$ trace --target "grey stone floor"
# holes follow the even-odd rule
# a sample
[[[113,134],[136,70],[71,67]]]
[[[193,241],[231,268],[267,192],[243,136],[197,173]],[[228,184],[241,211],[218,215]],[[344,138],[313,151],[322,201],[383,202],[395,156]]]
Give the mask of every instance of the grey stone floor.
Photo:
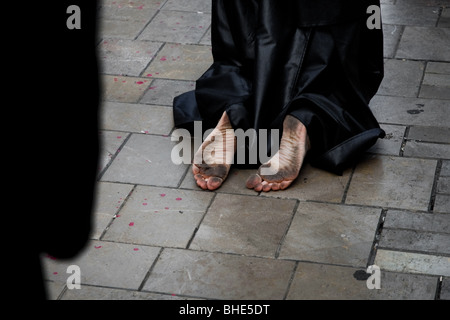
[[[245,189],[245,180],[251,171],[233,169],[224,186],[215,192],[203,192],[194,184],[189,165],[174,165],[171,160],[173,122],[171,107],[173,97],[194,88],[196,79],[208,68],[212,60],[210,42],[210,0],[103,0],[99,13],[98,56],[101,63],[102,100],[101,138],[103,142],[99,169],[94,228],[89,245],[80,256],[70,261],[58,261],[43,255],[46,282],[52,299],[404,299],[450,299],[450,1],[426,0],[382,0],[386,77],[370,106],[388,135],[369,151],[363,161],[339,177],[306,165],[293,186],[286,191],[261,194]],[[381,289],[369,290],[364,276],[368,265],[378,265],[381,273]],[[69,289],[66,284],[68,265],[79,265],[81,273],[81,289]]]

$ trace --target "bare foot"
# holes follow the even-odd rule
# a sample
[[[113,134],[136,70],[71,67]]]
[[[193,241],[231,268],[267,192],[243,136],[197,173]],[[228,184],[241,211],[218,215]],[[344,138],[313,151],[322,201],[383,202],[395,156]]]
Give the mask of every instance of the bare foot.
[[[258,192],[261,191],[267,192],[273,190],[275,191],[287,189],[297,177],[301,168],[307,152],[310,148],[310,144],[306,128],[298,119],[292,116],[287,115],[283,123],[283,134],[281,140],[279,151],[266,163],[260,166],[257,173],[249,177],[246,184],[247,188],[252,189]]]
[[[234,159],[234,155],[236,150],[236,144],[234,132],[226,112],[225,111],[215,129],[210,133],[194,156],[194,161],[192,169],[197,185],[205,190],[214,190],[220,187],[225,180],[227,176]]]

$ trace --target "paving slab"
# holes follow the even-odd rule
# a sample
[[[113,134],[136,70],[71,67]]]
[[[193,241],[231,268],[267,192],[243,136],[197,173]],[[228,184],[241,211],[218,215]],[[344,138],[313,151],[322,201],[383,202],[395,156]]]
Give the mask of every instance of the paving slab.
[[[366,265],[369,257],[378,223],[381,213],[381,209],[330,204],[301,202],[298,208],[280,252],[280,259],[290,259],[361,267]]]
[[[393,59],[385,59],[385,74],[377,94],[382,95],[390,95],[410,97],[416,97],[419,92],[421,82],[425,68],[425,63],[420,61],[399,60]]]
[[[142,291],[149,291],[157,293],[164,293],[211,299],[256,300],[281,300],[286,293],[289,282],[294,270],[295,262],[270,259],[266,259],[218,253],[212,253],[189,250],[164,249],[144,286]]]
[[[419,97],[429,98],[446,99],[450,99],[450,63],[432,62],[428,62],[425,72],[420,91]]]
[[[405,229],[450,234],[450,215],[436,214],[422,213],[406,211],[394,210],[389,210],[386,215],[385,222],[384,220],[383,228],[398,229]]]
[[[218,194],[212,204],[192,242],[190,248],[194,250],[211,251],[215,251],[255,256],[270,257],[274,258],[280,244],[289,226],[293,213],[296,201],[292,200],[268,199],[246,196],[226,194]]]
[[[81,255],[74,259],[68,260],[56,260],[46,257],[42,259],[44,265],[45,271],[44,275],[46,279],[56,282],[65,283],[71,274],[67,272],[67,268],[71,265],[76,265],[80,268],[81,282],[81,288],[85,285],[91,285],[132,289],[137,290],[143,281],[152,264],[155,260],[160,252],[160,248],[120,243],[116,243],[100,241],[91,241]]]
[[[130,134],[126,132],[108,131],[99,131],[99,139],[100,147],[98,161],[98,171],[99,173],[104,170],[111,161],[113,157],[118,151],[121,145],[122,145],[129,135]]]
[[[404,5],[409,4],[415,6],[425,6],[430,7],[443,6],[450,5],[449,0],[395,0],[395,3]]]
[[[450,111],[450,104],[448,100],[438,99],[423,99],[407,97],[389,96],[377,95],[371,100],[370,105],[373,112],[378,121],[389,124],[413,125],[422,126],[429,126],[433,123],[433,126],[443,128],[450,128],[450,123],[447,119]]]
[[[210,13],[211,11],[211,1],[209,0],[168,0],[165,4],[163,8],[163,10],[186,11],[199,12]]]
[[[133,185],[102,182],[97,182],[96,187],[95,202],[93,210],[93,228],[90,238],[98,240],[104,231],[121,208],[125,200],[133,189]]]
[[[444,278],[442,284],[440,295],[440,299],[443,300],[450,300],[450,278]]]
[[[199,44],[204,45],[211,46],[212,42],[211,41],[211,26],[210,26],[205,34],[200,41]]]
[[[384,50],[383,50],[385,59],[386,58],[394,58],[395,56],[399,41],[404,27],[400,25],[390,24],[385,23],[387,22],[383,22],[382,29],[383,27],[383,38]]]
[[[408,139],[420,141],[433,142],[450,144],[450,128],[444,128],[432,126],[426,127],[420,127],[414,126],[409,128]]]
[[[163,2],[159,0],[102,0],[98,12],[98,32],[97,37],[110,38],[119,38],[132,40],[136,38],[161,7]]]
[[[450,177],[440,177],[438,181],[437,188],[437,192],[439,193],[446,194],[450,194]]]
[[[450,50],[450,42],[445,40],[450,38],[450,28],[421,27],[411,26],[406,26],[404,31],[396,54],[396,58],[413,59],[427,60],[449,62],[450,58],[448,54]]]
[[[98,33],[100,34],[105,38],[116,38],[134,40],[147,25],[148,21],[136,21],[118,20],[100,19],[98,23]],[[151,17],[149,15],[149,20]]]
[[[139,103],[146,104],[161,105],[165,106],[172,107],[173,103],[173,99],[177,96],[181,94],[195,89],[195,81],[189,81],[158,79],[154,79],[148,91],[145,93]]]
[[[196,191],[139,186],[136,186],[126,203],[120,212],[120,216],[115,218],[102,240],[129,243],[134,243],[165,247],[172,247],[185,248],[189,242],[205,213],[214,194]]]
[[[268,193],[263,192],[259,195],[263,197],[278,198],[286,198],[304,200],[313,200],[337,203],[341,203],[350,178],[351,169],[345,170],[341,176],[333,174],[323,170],[312,167],[310,164],[306,163],[303,167],[298,177],[288,189],[281,191],[270,192]]]
[[[444,7],[441,14],[438,25],[438,27],[441,27],[450,28],[450,8],[448,7]]]
[[[449,74],[450,72],[450,63],[447,63],[430,61],[426,63],[428,64],[427,65],[426,71],[427,73],[440,74]]]
[[[101,79],[100,79],[102,87],[103,92],[102,99],[106,101],[112,101],[128,103],[137,103],[146,90],[149,88],[152,81],[146,78],[132,77],[119,76],[109,75],[102,75]]]
[[[442,213],[450,213],[450,195],[444,194],[437,194],[435,200],[433,211],[435,212]]]
[[[173,295],[153,294],[155,293],[144,292],[133,290],[129,290],[109,288],[90,286],[84,285],[81,290],[66,290],[61,299],[62,300],[128,300],[143,300],[147,301],[158,300],[191,300],[191,299],[180,297]]]
[[[427,254],[444,255],[450,255],[450,234],[444,234],[412,230],[383,229],[379,245],[381,247],[401,251],[407,251],[422,252]]]
[[[49,300],[58,300],[62,292],[66,290],[66,283],[61,282],[57,282],[46,280],[44,280],[47,292],[47,296]]]
[[[450,175],[450,160],[443,160],[442,163],[440,175],[442,178],[442,176],[449,177]]]
[[[97,55],[101,68],[101,72],[105,74],[110,74],[130,76],[139,76],[153,59],[162,45],[160,42],[142,41],[138,41],[125,39],[105,39],[97,46]]]
[[[130,138],[117,155],[114,160],[101,178],[102,181],[130,183],[137,184],[170,187],[177,187],[181,181],[187,169],[187,165],[177,165],[172,162],[171,157],[172,148],[175,144],[170,141],[170,137],[157,136],[140,134],[132,134]]]
[[[433,184],[437,163],[437,161],[433,160],[380,156],[368,158],[357,166],[350,185],[347,196],[346,203],[352,204],[421,210],[426,211],[429,205]]]
[[[380,124],[380,127],[386,132],[386,136],[383,139],[379,139],[374,146],[369,149],[368,152],[371,153],[387,155],[392,155],[396,156],[400,154],[406,130],[406,126],[392,125],[384,124]]]
[[[407,141],[404,150],[404,156],[411,157],[425,158],[444,159],[450,159],[450,144],[446,144],[430,143],[414,141]]]
[[[394,4],[381,4],[381,11],[383,23],[390,24],[434,27],[436,24],[439,17],[439,13],[440,11],[438,6],[414,6],[409,3],[398,3]]]
[[[147,21],[151,17],[153,13],[160,9],[164,1],[158,0],[100,0],[100,9],[98,14],[98,18],[103,19],[121,20],[128,21]]]
[[[174,127],[173,114],[172,109],[164,106],[125,103],[105,101],[102,106],[101,124],[100,125],[101,129],[108,130],[112,130],[128,132],[139,133],[162,135],[169,135]]]
[[[383,270],[405,273],[422,274],[441,276],[450,276],[450,259],[445,256],[426,254],[420,253],[396,251],[385,249],[378,249],[375,258],[375,264]]]
[[[196,81],[206,71],[213,62],[211,48],[210,46],[196,45],[166,44],[151,64],[144,72],[145,75],[150,74],[158,74],[157,77],[160,78],[176,80],[187,80]]]
[[[199,12],[173,11],[159,11],[157,14],[137,38],[140,40],[148,40],[174,43],[189,44],[187,43],[195,44],[199,42],[206,32],[211,20],[211,14],[207,13]]]
[[[435,277],[393,273],[381,270],[380,285],[381,289],[368,289],[365,276],[363,280],[358,280],[357,273],[365,274],[365,269],[359,270],[355,268],[309,263],[299,263],[291,286],[287,298],[289,300],[400,300],[433,300],[435,296],[437,281]]]

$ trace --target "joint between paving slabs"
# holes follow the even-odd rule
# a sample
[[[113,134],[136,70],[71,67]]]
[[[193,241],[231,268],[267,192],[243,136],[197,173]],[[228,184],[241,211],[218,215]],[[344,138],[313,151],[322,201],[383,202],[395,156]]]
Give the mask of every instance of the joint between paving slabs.
[[[434,211],[434,207],[436,198],[438,182],[440,175],[440,174],[442,167],[443,162],[440,158],[437,163],[434,179],[431,193],[430,200],[428,208],[428,212],[431,213]]]
[[[374,239],[369,255],[367,264],[366,268],[372,265],[374,265],[378,247],[379,247],[379,242],[381,238],[381,234],[383,229],[384,223],[387,215],[388,209],[382,209],[378,223],[377,227],[375,232]]]

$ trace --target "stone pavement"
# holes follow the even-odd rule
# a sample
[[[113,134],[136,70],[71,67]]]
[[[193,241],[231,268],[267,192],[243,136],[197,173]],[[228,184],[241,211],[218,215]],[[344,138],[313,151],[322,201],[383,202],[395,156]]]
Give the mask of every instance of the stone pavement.
[[[188,165],[173,165],[170,156],[174,144],[170,136],[174,129],[171,106],[173,97],[194,88],[196,79],[211,65],[210,28],[211,10],[209,0],[103,0],[99,10],[98,57],[101,63],[102,99],[101,139],[103,143],[98,174],[97,203],[94,212],[95,224],[90,243],[80,256],[70,261],[58,261],[43,255],[46,282],[52,299],[404,299],[450,299],[450,0],[382,0],[385,41],[385,79],[370,106],[388,135],[369,151],[365,159],[354,167],[337,176],[306,165],[293,186],[284,192],[258,193],[245,189],[245,181],[251,171],[233,169],[224,186],[215,192],[201,191],[195,184]],[[81,273],[81,290],[71,289],[66,286],[68,265],[79,265]],[[368,289],[366,268],[371,265],[379,266],[381,274],[381,290]]]

